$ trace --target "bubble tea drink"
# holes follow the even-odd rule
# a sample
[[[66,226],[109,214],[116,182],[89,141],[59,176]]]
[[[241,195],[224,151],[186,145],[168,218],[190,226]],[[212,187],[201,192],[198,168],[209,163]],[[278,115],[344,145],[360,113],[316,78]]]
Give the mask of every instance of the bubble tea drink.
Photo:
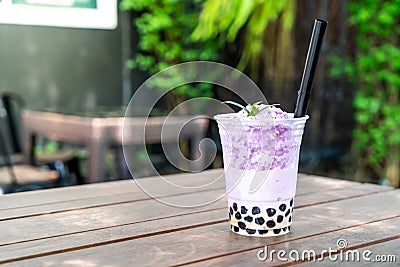
[[[284,112],[279,107],[255,104],[237,113],[221,114],[215,116],[219,129],[222,146],[230,224],[233,232],[243,235],[254,236],[276,236],[288,233],[293,220],[293,211],[298,169],[299,152],[304,126],[308,116],[294,118],[293,114]]]

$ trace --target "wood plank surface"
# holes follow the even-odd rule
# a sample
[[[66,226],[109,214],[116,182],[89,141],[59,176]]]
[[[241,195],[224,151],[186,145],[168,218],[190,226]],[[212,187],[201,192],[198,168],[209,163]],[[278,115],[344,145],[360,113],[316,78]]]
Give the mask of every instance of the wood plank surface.
[[[367,222],[344,228],[340,228],[335,231],[329,231],[316,235],[303,238],[299,238],[289,242],[285,240],[277,243],[267,244],[267,249],[265,247],[257,247],[256,249],[246,250],[238,253],[211,258],[190,264],[180,264],[184,266],[217,266],[226,265],[239,267],[251,262],[251,266],[290,266],[296,263],[294,259],[298,260],[299,266],[305,266],[310,263],[327,265],[337,266],[341,263],[352,263],[360,265],[366,261],[362,259],[362,251],[370,248],[370,243],[374,244],[378,247],[384,244],[394,236],[395,239],[400,239],[400,234],[397,227],[400,225],[400,215],[391,219],[380,219],[373,222]],[[359,261],[350,254],[346,254],[346,250],[358,250],[361,256]],[[345,250],[341,250],[337,245],[338,240],[344,240],[348,244]],[[397,251],[387,247],[386,253],[379,250],[373,250],[373,255],[382,254],[386,254],[390,251]],[[278,259],[277,253],[281,250],[286,252]],[[330,247],[332,253],[323,254],[325,249],[328,252]],[[260,252],[261,260],[257,257]],[[309,254],[312,250],[316,254]],[[271,254],[271,250],[276,252]]]
[[[107,182],[68,187],[58,188],[47,190],[40,191],[40,197],[37,197],[38,191],[23,192],[16,194],[11,194],[2,196],[4,201],[0,201],[0,210],[17,208],[44,204],[45,205],[64,201],[66,202],[91,198],[100,198],[106,196],[142,191],[136,185],[133,179],[128,180]],[[225,186],[223,176],[223,172],[220,168],[213,170],[209,170],[197,173],[190,173],[190,179],[187,173],[170,175],[166,176],[167,179],[178,185],[195,187],[216,181],[211,186],[215,188]],[[349,181],[327,178],[320,179],[321,177],[311,175],[299,174],[298,179],[299,181],[305,178],[314,179],[304,187],[299,184],[296,194],[302,194],[303,192],[328,191],[337,188],[342,188],[349,185]],[[140,184],[144,183],[145,186],[149,184],[157,184],[160,178],[158,177],[147,177],[145,178],[138,178]],[[363,186],[370,186],[378,188],[389,188],[389,187],[366,184]],[[165,190],[163,187],[161,190]]]
[[[378,240],[382,242],[371,241],[360,245],[356,245],[351,248],[351,252],[348,250],[341,253],[337,254],[338,259],[334,256],[332,256],[332,259],[325,257],[323,261],[317,263],[320,266],[346,266],[350,265],[361,266],[400,266],[400,237],[396,236],[385,239]],[[308,266],[310,262],[305,262],[295,266]],[[396,223],[399,225],[400,221]],[[385,225],[379,225],[380,227]],[[376,229],[372,229],[373,232]]]
[[[45,206],[51,204],[65,202],[74,203],[74,201],[85,200],[92,198],[96,198],[99,199],[104,197],[129,193],[143,192],[137,185],[133,179],[116,181],[101,183],[89,184],[70,187],[55,188],[50,190],[32,191],[1,196],[2,200],[0,203],[0,211],[5,210],[18,209],[26,207],[39,206]],[[211,188],[225,187],[221,169],[217,169],[204,172],[190,174],[189,180],[186,174],[168,175],[168,179],[181,186],[190,186],[194,187],[210,183],[215,180],[215,183],[211,185]],[[138,178],[138,182],[146,187],[148,185],[156,185],[159,181],[160,177],[148,177],[144,178]],[[153,186],[156,190],[169,192],[170,188],[160,188]],[[41,197],[37,197],[39,193]]]
[[[0,221],[29,216],[34,216],[51,213],[58,213],[71,210],[92,208],[92,207],[117,205],[123,203],[141,201],[151,199],[133,180],[125,180],[112,182],[53,189],[40,191],[40,197],[37,197],[38,191],[26,192],[2,196],[2,201],[0,201]],[[144,188],[151,188],[153,195],[159,197],[163,196],[167,197],[179,194],[187,194],[195,192],[202,192],[210,190],[219,190],[220,195],[224,194],[225,186],[222,170],[211,170],[192,174],[189,180],[185,174],[171,175],[167,179],[176,184],[185,187],[191,186],[191,188],[178,188],[167,183],[163,184],[163,187],[158,186],[160,179],[159,177],[140,178],[139,184]],[[348,181],[325,178],[322,179],[315,176],[299,174],[296,196],[318,192],[322,194],[316,196],[320,202],[323,198],[326,202],[339,197],[347,197],[347,192],[356,196],[360,194],[390,190],[390,187],[356,183],[351,186]],[[309,197],[302,202],[302,205],[307,205],[315,201]],[[206,184],[210,184],[207,186],[202,186]],[[354,187],[358,187],[356,191]]]
[[[0,263],[8,263],[15,266],[50,266],[57,262],[62,265],[125,266],[207,265],[230,265],[243,258],[250,267],[261,262],[256,258],[250,259],[254,253],[265,246],[302,246],[305,242],[316,243],[315,239],[322,239],[321,246],[326,246],[343,233],[351,239],[351,230],[357,229],[369,240],[367,234],[381,224],[385,231],[376,231],[376,238],[383,238],[387,234],[395,237],[397,229],[393,229],[392,225],[398,225],[400,213],[398,207],[400,203],[399,190],[393,190],[387,187],[309,176],[299,176],[292,233],[281,237],[263,238],[254,238],[239,236],[229,231],[225,198],[209,205],[192,208],[179,208],[166,205],[150,198],[134,186],[127,188],[129,181],[100,184],[58,190],[59,198],[54,201],[55,191],[50,189],[42,202],[35,200],[35,193],[20,195],[21,198],[13,197],[18,204],[15,208],[3,208],[0,213],[2,231],[0,235]],[[224,191],[224,185],[216,183],[217,189],[210,188],[200,192],[189,191],[185,194],[176,194],[162,195],[164,190],[159,191],[162,200],[192,203],[200,202],[220,196]],[[170,179],[193,184],[193,175],[177,175]],[[197,174],[197,178],[206,180],[218,170]],[[32,205],[28,205],[23,199],[37,201]],[[148,179],[149,183],[158,183],[157,179]],[[120,188],[123,193],[115,193],[116,188]],[[66,197],[67,193],[71,193],[72,197]],[[278,265],[282,262],[271,262]],[[105,195],[95,192],[102,191]],[[350,242],[365,242],[360,240]]]
[[[251,245],[248,238],[238,236],[228,231],[227,224],[219,224],[202,226],[195,228],[185,229],[179,232],[173,231],[154,236],[145,236],[141,239],[125,240],[113,244],[85,249],[77,251],[73,251],[61,254],[57,254],[47,257],[18,262],[18,266],[31,266],[36,263],[46,267],[48,263],[56,261],[65,263],[72,259],[78,260],[85,259],[85,263],[109,264],[119,266],[133,265],[137,262],[140,266],[144,265],[148,266],[174,264],[179,261],[192,259],[201,256],[200,260],[214,256],[216,252],[221,253],[224,255],[251,248],[255,245],[259,248],[265,245],[262,239],[251,239]],[[122,252],[131,258],[119,263],[119,258],[123,257]],[[296,238],[284,238],[286,243]],[[304,236],[299,238],[307,238],[310,234]],[[304,227],[309,228],[309,222]],[[328,231],[323,226],[322,231]],[[280,238],[272,238],[275,241]],[[235,241],[229,245],[229,241]],[[218,239],[214,238],[219,235]],[[172,243],[175,246],[171,247]],[[76,241],[77,242],[75,238],[71,238]]]
[[[208,223],[210,217],[212,223],[216,222],[227,221],[225,200],[222,200],[212,206],[207,206],[196,209],[179,209],[167,206],[167,207],[160,203],[142,203],[136,206],[128,206],[108,209],[104,208],[90,211],[81,211],[69,212],[67,219],[64,214],[54,214],[38,217],[40,218],[26,218],[16,226],[14,220],[7,221],[2,223],[2,231],[0,236],[1,246],[10,246],[13,250],[25,253],[18,244],[23,243],[22,247],[27,245],[26,243],[31,242],[27,246],[36,247],[35,242],[40,244],[42,240],[48,240],[53,237],[66,236],[67,241],[62,249],[72,246],[68,236],[78,234],[82,235],[79,239],[80,244],[87,246],[97,242],[108,242],[113,239],[117,240],[146,234],[151,234],[153,232],[170,230],[174,227],[179,228],[190,227],[194,221],[190,220],[193,214],[201,214],[196,216],[195,222],[199,222]],[[105,230],[107,233],[104,238],[95,241],[89,237],[94,234],[101,236]],[[25,229],[27,233],[22,236],[16,234],[17,228],[21,228]],[[98,219],[95,223],[96,227],[92,227],[95,219],[92,213],[104,217],[105,220]],[[35,229],[37,224],[41,225],[51,222],[51,224],[41,229]],[[61,249],[61,243],[58,239],[53,250]],[[157,211],[157,215],[147,212],[150,205],[152,210]],[[301,195],[298,200],[300,204],[305,197]],[[148,231],[143,231],[143,225],[147,225]],[[196,218],[199,216],[209,216],[205,218]],[[0,260],[4,254],[0,251]],[[84,238],[86,232],[89,238]],[[79,217],[79,224],[75,221]],[[133,209],[135,212],[128,212]],[[110,221],[110,217],[115,219]]]
[[[364,266],[400,266],[400,237],[395,239],[389,240],[385,242],[371,245],[363,248],[364,251],[367,250],[371,251],[372,253],[370,257],[368,257],[368,261],[364,260],[363,263]]]

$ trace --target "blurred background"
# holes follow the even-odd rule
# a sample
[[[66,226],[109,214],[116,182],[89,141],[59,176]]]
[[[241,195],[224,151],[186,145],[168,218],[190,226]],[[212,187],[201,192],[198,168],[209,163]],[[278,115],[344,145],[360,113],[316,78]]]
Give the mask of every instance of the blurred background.
[[[399,186],[400,174],[400,57],[400,0],[333,1],[329,0],[157,0],[121,0],[115,4],[115,26],[71,25],[52,25],[51,18],[48,25],[31,25],[27,22],[4,21],[0,22],[0,92],[9,91],[22,96],[28,109],[60,109],[85,110],[105,106],[126,105],[137,88],[151,75],[172,65],[193,60],[207,60],[220,62],[239,69],[252,78],[260,88],[270,103],[280,103],[283,110],[293,113],[313,24],[315,18],[327,20],[328,26],[313,86],[312,98],[308,110],[310,117],[304,134],[299,167],[301,172],[345,179]],[[201,84],[178,87],[162,99],[153,114],[158,115],[166,114],[179,103],[188,99],[203,96],[224,100],[241,101],[222,88]],[[172,173],[180,171],[170,166],[163,156],[161,147],[155,144],[146,148],[152,154],[159,173]],[[71,1],[76,8],[100,8],[102,1],[79,1]],[[220,147],[215,123],[211,122],[207,134]],[[7,4],[27,5],[30,1],[0,0],[0,14]],[[208,168],[222,168],[221,152],[219,148],[217,157]],[[43,6],[51,6],[51,0],[35,2]],[[116,175],[110,164],[108,168],[110,177]],[[144,151],[138,151],[138,161]],[[85,172],[84,157],[81,169]],[[106,15],[99,14],[99,22]],[[143,169],[143,176],[149,174]],[[112,8],[104,12],[114,12]]]

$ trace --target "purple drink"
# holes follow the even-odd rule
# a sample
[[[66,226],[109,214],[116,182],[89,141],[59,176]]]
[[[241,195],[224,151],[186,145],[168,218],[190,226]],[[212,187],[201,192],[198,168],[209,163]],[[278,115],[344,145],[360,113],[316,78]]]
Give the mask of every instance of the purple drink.
[[[293,205],[296,188],[299,154],[300,147],[304,126],[308,116],[294,119],[293,114],[285,113],[279,108],[260,105],[256,108],[262,110],[255,116],[249,116],[244,112],[216,115],[215,118],[218,123],[222,145],[227,195],[228,195],[229,216],[232,231],[239,234],[253,236],[274,236],[289,233],[292,222]]]

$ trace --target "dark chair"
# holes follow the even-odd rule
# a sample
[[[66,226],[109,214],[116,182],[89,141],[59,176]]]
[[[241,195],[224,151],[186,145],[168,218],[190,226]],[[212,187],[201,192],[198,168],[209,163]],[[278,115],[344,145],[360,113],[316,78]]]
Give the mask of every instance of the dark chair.
[[[81,184],[83,183],[83,178],[80,172],[79,165],[79,158],[75,149],[68,149],[54,152],[55,153],[36,153],[35,157],[37,165],[45,165],[58,171],[60,175],[60,182],[66,184],[70,183],[72,176],[76,178],[76,183]],[[7,115],[6,117],[10,134],[13,159],[16,162],[23,162],[24,160],[22,154],[24,150],[24,144],[22,140],[21,110],[26,105],[22,98],[17,94],[10,92],[6,92],[1,95],[1,98]]]
[[[1,161],[0,168],[0,187],[1,193],[10,193],[14,192],[27,191],[52,187],[56,185],[60,177],[57,171],[53,171],[46,169],[28,165],[24,164],[14,165],[13,160],[9,151],[8,148],[4,132],[4,126],[0,130],[0,157]]]

